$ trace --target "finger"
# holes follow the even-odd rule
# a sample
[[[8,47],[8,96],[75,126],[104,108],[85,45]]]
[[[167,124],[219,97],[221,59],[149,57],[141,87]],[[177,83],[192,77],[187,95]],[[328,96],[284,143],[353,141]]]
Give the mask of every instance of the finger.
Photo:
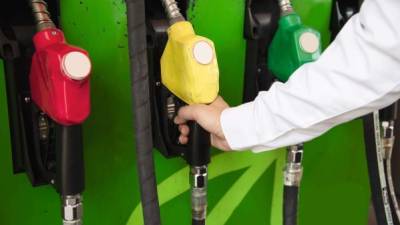
[[[178,117],[177,115],[174,119],[174,123],[178,125],[183,124],[184,124],[188,121],[186,120],[178,115]]]
[[[202,105],[188,105],[190,106],[185,106],[180,108],[178,112],[178,117],[179,117],[187,121],[192,120],[196,120],[198,113],[198,111],[202,109]]]
[[[179,130],[181,134],[181,135],[186,136],[188,136],[190,131],[189,126],[188,126],[184,124],[180,125],[179,126]]]
[[[182,144],[187,144],[188,142],[188,137],[184,136],[180,135],[182,136],[179,136],[179,143]]]

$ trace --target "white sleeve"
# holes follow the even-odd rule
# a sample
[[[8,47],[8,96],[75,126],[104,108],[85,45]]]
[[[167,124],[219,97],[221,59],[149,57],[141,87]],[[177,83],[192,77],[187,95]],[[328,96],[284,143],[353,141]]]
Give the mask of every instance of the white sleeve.
[[[256,152],[282,147],[307,141],[320,135],[336,125],[340,124],[386,106],[400,98],[400,0],[365,0],[359,14],[352,17],[339,34],[334,42],[327,48],[318,61],[304,65],[297,70],[286,83],[275,82],[268,92],[260,92],[256,99],[252,102],[224,110],[221,116],[221,123],[224,134],[230,147],[235,150],[252,149]]]

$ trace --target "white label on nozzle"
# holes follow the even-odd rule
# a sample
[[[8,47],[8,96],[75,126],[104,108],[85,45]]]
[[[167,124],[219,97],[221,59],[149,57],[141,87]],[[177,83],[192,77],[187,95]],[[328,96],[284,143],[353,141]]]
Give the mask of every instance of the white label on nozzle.
[[[214,57],[214,52],[212,47],[208,42],[204,41],[200,41],[194,44],[193,53],[194,57],[198,63],[205,65],[210,64],[212,61]]]
[[[63,69],[67,76],[74,80],[82,80],[86,78],[89,74],[91,70],[91,64],[90,60],[87,55],[83,54],[82,52],[74,51],[66,54],[63,59]]]
[[[320,42],[316,34],[315,34],[311,32],[306,32],[302,33],[299,39],[299,42],[302,49],[307,53],[312,53],[316,52],[319,48],[320,44]]]

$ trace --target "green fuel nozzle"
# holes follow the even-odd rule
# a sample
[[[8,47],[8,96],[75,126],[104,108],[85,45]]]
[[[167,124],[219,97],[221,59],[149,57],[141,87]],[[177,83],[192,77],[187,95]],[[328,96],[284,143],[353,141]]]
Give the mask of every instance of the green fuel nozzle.
[[[294,12],[291,6],[290,1],[286,0],[280,0],[281,12],[281,17],[279,21],[279,27],[269,48],[268,61],[268,66],[270,70],[280,81],[284,82],[288,80],[292,73],[305,63],[315,61],[321,55],[321,46],[320,35],[318,31],[303,24],[299,15]]]
[[[269,48],[267,65],[269,69],[276,78],[281,82],[285,82],[289,79],[293,72],[306,63],[312,62],[318,59],[321,53],[321,42],[319,32],[303,24],[299,15],[293,10],[290,0],[280,0],[279,3],[281,10],[278,29]],[[283,225],[293,225],[297,224],[298,199],[299,191],[303,170],[302,166],[303,150],[303,144],[299,144],[288,147],[287,158],[284,174],[284,188]]]

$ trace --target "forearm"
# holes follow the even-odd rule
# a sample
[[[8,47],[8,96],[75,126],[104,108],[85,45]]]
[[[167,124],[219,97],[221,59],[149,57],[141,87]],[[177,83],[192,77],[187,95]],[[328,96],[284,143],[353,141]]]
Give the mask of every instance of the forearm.
[[[310,140],[322,134],[334,126],[388,105],[400,97],[400,30],[397,24],[399,20],[400,2],[393,0],[366,0],[359,15],[353,17],[334,41],[317,62],[304,65],[295,72],[287,83],[283,84],[278,82],[274,83],[268,92],[261,92],[253,102],[237,107],[225,110],[222,114],[221,119],[222,128],[229,144],[234,149],[246,149],[250,148],[256,151],[272,149]]]

